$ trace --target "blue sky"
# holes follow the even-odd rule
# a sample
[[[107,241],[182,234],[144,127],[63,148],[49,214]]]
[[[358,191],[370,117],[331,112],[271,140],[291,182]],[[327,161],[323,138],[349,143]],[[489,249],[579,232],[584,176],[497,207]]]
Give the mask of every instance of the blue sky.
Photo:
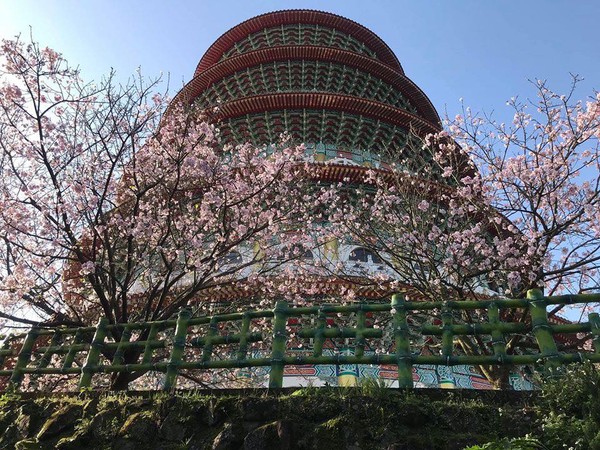
[[[512,96],[528,97],[534,93],[527,80],[537,78],[547,79],[558,91],[567,90],[570,79],[569,73],[578,73],[586,79],[579,93],[581,98],[592,93],[593,88],[600,89],[600,52],[598,27],[600,4],[597,0],[464,1],[438,0],[425,1],[385,0],[329,0],[316,1],[234,0],[197,1],[49,0],[0,0],[0,37],[10,37],[20,32],[27,35],[31,26],[36,40],[63,53],[71,63],[80,66],[86,79],[96,79],[114,67],[123,79],[140,67],[146,75],[170,74],[171,88],[176,92],[190,78],[199,59],[212,42],[232,26],[255,15],[274,10],[293,8],[319,9],[343,15],[368,27],[386,41],[398,57],[407,75],[425,91],[441,114],[446,110],[452,115],[459,111],[459,97],[476,110],[494,111],[501,117],[506,111],[505,101]]]

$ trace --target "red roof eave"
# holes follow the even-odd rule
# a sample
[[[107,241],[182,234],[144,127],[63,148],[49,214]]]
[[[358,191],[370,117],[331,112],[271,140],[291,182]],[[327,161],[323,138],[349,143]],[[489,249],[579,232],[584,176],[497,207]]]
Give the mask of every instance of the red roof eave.
[[[400,71],[393,67],[371,58],[348,51],[330,47],[296,45],[292,46],[280,46],[257,50],[227,59],[213,65],[200,73],[185,86],[175,97],[175,101],[181,101],[187,104],[191,102],[212,84],[221,79],[238,71],[264,63],[273,61],[290,60],[314,60],[331,62],[336,62],[356,68],[372,74],[387,82],[402,92],[424,117],[431,122],[440,125],[441,121],[432,103],[420,88]]]
[[[342,111],[376,119],[407,129],[412,129],[423,135],[440,131],[438,126],[418,116],[401,109],[379,102],[347,95],[316,92],[306,93],[279,93],[258,95],[244,98],[222,105],[214,117],[215,121],[268,111],[299,109],[320,109]]]
[[[196,69],[194,77],[219,61],[224,53],[228,50],[237,42],[249,35],[269,27],[298,23],[320,25],[335,28],[358,39],[374,52],[380,60],[393,67],[403,74],[403,70],[396,56],[385,42],[369,29],[349,19],[338,15],[315,10],[285,10],[272,12],[260,15],[247,20],[228,30],[215,41],[202,57]]]

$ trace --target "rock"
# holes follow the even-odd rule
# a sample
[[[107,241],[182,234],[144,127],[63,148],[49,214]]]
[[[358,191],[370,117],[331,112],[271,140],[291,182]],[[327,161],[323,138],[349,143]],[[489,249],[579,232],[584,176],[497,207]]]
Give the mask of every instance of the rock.
[[[262,426],[249,433],[244,440],[244,450],[258,450],[270,448],[280,448],[278,444],[277,424],[274,422],[263,426]]]
[[[82,406],[75,404],[68,404],[53,413],[45,422],[37,435],[37,440],[45,440],[60,434],[68,429],[74,428],[75,424],[79,421],[82,415]]]
[[[83,407],[83,416],[87,417],[92,416],[96,413],[98,406],[99,402],[99,398],[93,398],[88,401],[87,401]]]
[[[139,450],[140,446],[139,448],[140,443],[139,442],[132,439],[122,438],[118,438],[113,442],[112,449],[117,450]]]
[[[225,412],[222,407],[218,402],[218,399],[212,398],[209,401],[208,405],[202,407],[197,409],[196,415],[200,417],[203,422],[209,426],[215,426],[221,424],[225,420],[226,416]]]
[[[58,450],[77,450],[85,448],[90,448],[90,444],[92,441],[92,437],[91,432],[89,428],[84,430],[79,430],[72,435],[63,438],[58,441],[55,447]]]
[[[0,433],[0,449],[7,449],[11,447],[15,443],[13,442],[17,441],[25,436],[20,435],[16,424],[13,423],[7,426],[4,431]]]
[[[273,420],[277,418],[278,409],[276,401],[272,399],[264,399],[250,398],[243,401],[242,406],[245,421],[253,422],[254,421],[261,421],[263,422]]]
[[[39,406],[36,402],[30,401],[29,402],[25,402],[20,406],[18,410],[21,415],[33,416],[41,414],[40,413],[40,404]]]
[[[276,421],[257,428],[248,434],[244,440],[244,449],[249,450],[276,449],[287,450],[291,448],[292,444],[293,424],[288,421]]]
[[[285,448],[286,449],[291,448],[294,441],[293,437],[294,433],[294,426],[293,422],[285,420],[277,421],[277,430],[278,436],[282,446],[281,448]]]
[[[241,445],[244,440],[244,435],[243,428],[240,424],[226,423],[223,429],[215,438],[213,442],[212,450],[230,450],[239,449]]]
[[[16,423],[19,418],[17,410],[6,408],[4,411],[0,412],[0,449],[8,448],[10,447],[9,443],[13,443],[18,440],[26,437],[26,433],[22,433]]]
[[[8,425],[8,424],[12,422],[12,419],[9,411],[1,411],[0,409],[0,429],[5,429]]]
[[[130,416],[125,422],[119,431],[117,436],[129,438],[138,442],[144,443],[156,439],[157,427],[155,418],[149,412],[138,412]]]
[[[27,439],[17,442],[15,445],[15,450],[44,450],[44,447],[39,443],[37,439]]]
[[[32,425],[31,416],[20,413],[15,422],[16,428],[18,435],[23,437],[27,436],[31,434],[32,430],[31,431]]]
[[[247,434],[252,431],[259,427],[259,426],[264,425],[264,422],[246,422],[246,421],[242,424],[245,434]]]
[[[170,412],[162,423],[159,429],[159,433],[162,438],[167,441],[182,441],[185,437],[186,431],[186,427],[184,422],[178,415],[176,411]]]
[[[94,439],[102,441],[103,440],[112,439],[116,434],[119,428],[120,418],[120,409],[110,409],[108,410],[103,410],[97,413],[92,419],[88,428],[90,431]]]
[[[23,403],[17,410],[17,416],[15,421],[18,429],[19,435],[24,438],[34,436],[41,426],[52,413],[55,409],[47,405],[40,404],[32,401],[32,402]]]

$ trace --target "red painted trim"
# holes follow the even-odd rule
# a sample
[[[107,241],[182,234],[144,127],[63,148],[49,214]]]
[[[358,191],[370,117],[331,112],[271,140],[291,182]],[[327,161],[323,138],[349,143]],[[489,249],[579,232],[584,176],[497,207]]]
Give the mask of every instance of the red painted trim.
[[[381,61],[404,73],[402,68],[396,56],[385,42],[369,29],[351,20],[338,15],[314,10],[284,10],[263,14],[247,20],[228,30],[215,41],[202,57],[196,69],[194,77],[218,62],[224,53],[228,50],[237,42],[247,36],[263,29],[275,26],[298,23],[321,25],[337,29],[356,38],[362,42],[376,54]]]
[[[388,83],[405,95],[407,98],[428,121],[441,127],[440,118],[430,100],[419,87],[402,73],[390,66],[360,54],[334,48],[314,46],[280,46],[257,50],[227,59],[210,67],[191,80],[175,97],[175,102],[180,101],[189,104],[211,85],[224,78],[246,68],[269,62],[293,60],[330,61],[346,65],[370,73]]]
[[[412,127],[420,134],[435,133],[439,131],[438,126],[420,117],[403,110],[383,103],[347,95],[324,93],[314,92],[316,93],[276,93],[247,97],[222,105],[211,121],[217,122],[225,119],[269,111],[301,109],[322,109],[346,112],[381,120],[387,123],[399,126],[407,130]]]

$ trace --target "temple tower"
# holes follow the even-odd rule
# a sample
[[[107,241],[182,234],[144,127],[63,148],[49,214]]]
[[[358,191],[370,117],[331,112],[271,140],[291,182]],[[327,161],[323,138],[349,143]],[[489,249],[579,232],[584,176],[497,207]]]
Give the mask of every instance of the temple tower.
[[[288,10],[264,14],[245,21],[226,32],[208,49],[198,64],[193,78],[177,96],[176,100],[215,112],[212,118],[218,125],[225,143],[251,142],[257,145],[266,145],[278,142],[282,133],[289,133],[294,141],[305,144],[317,163],[327,161],[333,178],[351,177],[359,166],[381,167],[385,162],[381,160],[382,151],[396,153],[400,159],[405,151],[409,130],[421,135],[439,131],[441,127],[438,115],[428,98],[406,75],[396,56],[380,38],[368,29],[353,21],[333,14],[309,10]]]
[[[440,119],[431,102],[418,86],[407,77],[398,59],[384,41],[366,27],[338,15],[312,10],[286,10],[264,14],[245,21],[226,32],[211,45],[198,64],[192,80],[179,92],[174,100],[203,110],[220,130],[223,144],[239,144],[250,142],[258,146],[276,145],[284,133],[290,136],[293,142],[305,144],[307,159],[322,168],[317,172],[320,179],[328,181],[360,182],[367,169],[374,168],[384,172],[390,163],[411,164],[427,164],[428,154],[414,155],[421,149],[420,145],[409,145],[409,140],[442,131]],[[369,270],[386,270],[374,254],[348,243],[336,243],[335,251],[340,261],[367,266]],[[435,385],[453,382],[452,374],[444,377],[436,372],[420,369],[423,384]],[[337,367],[337,382],[342,384],[359,376],[359,366]],[[466,369],[464,384],[472,384],[481,380],[480,375]],[[382,293],[362,291],[362,298],[381,296]],[[383,371],[377,375],[385,378]]]

